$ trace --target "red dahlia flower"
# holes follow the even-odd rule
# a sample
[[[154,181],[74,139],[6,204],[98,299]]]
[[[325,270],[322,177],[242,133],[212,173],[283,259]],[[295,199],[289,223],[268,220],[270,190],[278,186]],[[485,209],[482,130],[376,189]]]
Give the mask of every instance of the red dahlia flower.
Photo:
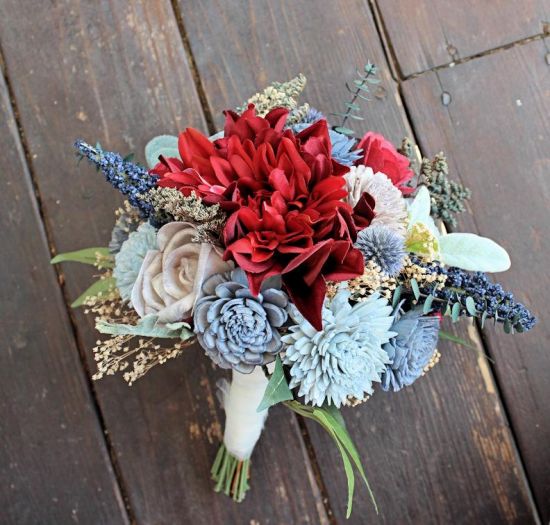
[[[410,180],[411,180],[414,174],[410,167],[410,162],[408,158],[398,152],[393,145],[381,135],[373,132],[367,132],[357,145],[357,149],[363,149],[363,157],[357,161],[355,165],[364,165],[371,168],[375,172],[381,172],[388,176],[395,186],[400,189],[403,194],[409,194],[415,190],[405,185]]]
[[[217,203],[231,213],[224,230],[225,258],[234,260],[247,274],[252,293],[258,294],[262,283],[268,277],[280,274],[288,292],[296,306],[315,328],[322,329],[321,310],[326,290],[325,280],[342,281],[361,275],[364,269],[362,253],[352,247],[356,237],[356,221],[362,227],[368,225],[374,202],[369,202],[354,210],[342,200],[347,196],[344,176],[348,169],[331,158],[331,144],[326,121],[321,120],[296,135],[290,130],[284,130],[288,110],[276,109],[263,118],[257,116],[252,105],[241,116],[227,111],[223,138],[212,143],[196,130],[188,129],[180,135],[179,144],[181,159],[162,159],[152,172],[160,176],[159,186],[177,187],[186,195],[195,190],[206,203]]]

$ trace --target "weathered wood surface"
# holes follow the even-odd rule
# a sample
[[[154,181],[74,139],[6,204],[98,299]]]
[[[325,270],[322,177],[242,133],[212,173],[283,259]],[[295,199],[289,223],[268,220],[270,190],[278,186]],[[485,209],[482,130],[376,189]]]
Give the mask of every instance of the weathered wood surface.
[[[95,245],[107,245],[118,197],[93,169],[82,164],[77,169],[72,144],[77,136],[123,152],[135,151],[139,159],[148,138],[190,125],[205,129],[204,120],[170,1],[89,2],[67,1],[54,4],[16,0],[0,2],[0,40],[32,160],[32,165],[44,205],[46,223],[51,229],[57,252]],[[214,398],[216,376],[209,362],[197,347],[182,358],[152,372],[129,390],[120,377],[109,378],[94,385],[128,498],[131,514],[138,523],[248,523],[255,521],[275,523],[325,523],[324,510],[296,423],[277,424],[281,417],[275,410],[262,444],[254,459],[255,488],[241,507],[212,491],[209,470],[217,449],[223,417]],[[63,266],[67,293],[73,299],[89,284],[90,272],[75,265]],[[77,314],[78,336],[88,357],[96,337],[89,317]],[[288,462],[297,468],[287,470],[278,458],[281,444],[286,448]],[[30,388],[32,370],[19,365],[10,374],[27,372],[30,379],[19,388]],[[61,487],[79,492],[79,498],[86,498],[86,490],[58,481]],[[89,496],[88,506],[102,512],[98,502]],[[66,370],[66,382],[76,381],[74,370]],[[20,472],[19,483],[23,485],[31,467]],[[57,457],[44,451],[42,455],[54,463]],[[29,299],[26,312],[31,317],[34,305]],[[52,337],[52,345],[67,346]],[[47,265],[47,254],[42,255],[41,264]],[[34,482],[31,478],[26,489],[32,490]],[[103,519],[102,523],[114,523],[115,519]],[[85,462],[94,460],[92,452]],[[50,347],[42,347],[45,356]]]
[[[222,123],[221,109],[237,105],[272,80],[285,80],[303,71],[309,78],[306,100],[328,112],[341,109],[346,96],[344,84],[368,58],[380,65],[383,84],[366,108],[367,120],[362,125],[398,142],[411,129],[397,89],[391,77],[367,2],[356,0],[304,2],[161,0],[38,3],[33,0],[0,0],[0,43],[48,227],[56,251],[107,243],[118,197],[91,168],[77,165],[70,145],[77,136],[141,158],[144,144],[152,136],[193,126],[206,130],[211,113],[216,126]],[[127,496],[129,518],[137,523],[259,523],[344,523],[346,484],[340,457],[323,431],[309,423],[304,441],[295,417],[282,407],[273,409],[253,461],[253,488],[241,506],[212,491],[209,473],[224,419],[215,397],[215,380],[221,375],[197,349],[154,371],[129,389],[118,376],[95,383],[93,389],[118,472],[117,480],[111,472],[67,318],[48,263],[48,252],[33,203],[22,154],[8,146],[9,154],[0,160],[14,176],[32,219],[24,219],[44,247],[35,262],[48,271],[16,302],[24,320],[37,318],[35,306],[45,296],[57,298],[41,322],[51,335],[27,369],[10,355],[2,374],[9,379],[1,385],[12,401],[7,422],[28,413],[27,431],[47,434],[66,454],[23,446],[12,437],[8,454],[19,457],[19,469],[10,473],[19,491],[14,495],[5,483],[0,490],[0,502],[8,501],[9,523],[64,522],[77,501],[82,523],[117,523],[126,521],[116,482]],[[363,488],[359,484],[351,523],[536,523],[523,470],[498,392],[502,388],[530,481],[546,522],[548,518],[547,440],[550,433],[544,402],[548,395],[545,331],[515,337],[488,336],[491,352],[497,359],[498,388],[486,359],[467,349],[442,344],[443,361],[415,386],[395,395],[377,394],[361,408],[344,412],[363,459],[382,512],[377,518]],[[420,77],[403,85],[412,120],[427,154],[444,148],[474,191],[475,218],[464,216],[463,227],[502,239],[516,262],[526,249],[547,250],[541,230],[531,232],[528,217],[509,212],[505,236],[490,211],[501,198],[506,209],[517,210],[519,204],[509,199],[525,187],[513,174],[525,172],[522,157],[527,152],[543,191],[525,196],[535,200],[535,215],[543,217],[544,165],[543,146],[529,137],[547,136],[541,91],[544,85],[543,43],[516,52],[524,63],[523,80],[511,58],[481,66],[476,59],[463,66]],[[388,12],[380,1],[384,22],[404,75],[430,66],[417,57],[441,56],[436,38],[425,34],[422,5],[405,19],[408,4],[392,14],[404,32],[416,30],[408,37],[413,59],[408,58],[409,47],[398,44],[399,31],[388,26]],[[86,419],[78,412],[77,445],[55,429],[56,411],[49,418],[31,411],[38,399],[27,384],[51,385],[57,412],[81,402]],[[494,47],[499,31],[488,24],[474,47],[469,46],[468,26],[491,14],[490,7],[474,5],[456,21],[460,58]],[[502,279],[544,312],[539,276],[544,274],[543,259],[531,255],[522,272]],[[502,43],[523,39],[538,11],[501,22]],[[82,267],[64,265],[65,294],[73,299],[88,285],[91,273]],[[92,369],[90,350],[96,338],[90,319],[79,313],[75,315],[78,342]],[[500,141],[494,139],[489,117],[503,108],[525,110],[511,128],[503,110]],[[504,173],[511,191],[496,185],[488,196],[480,173]],[[31,268],[2,258],[2,273],[31,273]],[[74,473],[63,476],[77,456],[88,484],[74,482]],[[41,505],[53,493],[66,495],[62,512]],[[40,375],[50,364],[53,355],[64,365],[54,377]],[[453,100],[449,108],[440,107],[441,86],[446,81]],[[38,458],[49,468],[47,480],[34,474]],[[198,69],[193,76],[185,47],[188,43]],[[474,327],[462,326],[457,333],[477,339]],[[523,106],[506,106],[517,91]],[[491,95],[504,83],[509,87],[494,100]],[[205,94],[206,107],[201,107],[196,85]],[[470,75],[485,88],[482,99],[476,100],[479,87]],[[455,91],[463,90],[465,98],[455,104]],[[466,150],[468,132],[478,140]],[[7,137],[18,143],[12,123]],[[522,155],[501,154],[516,147]],[[0,199],[11,204],[10,189]],[[316,469],[311,468],[309,455],[316,458]],[[507,14],[515,7],[502,2]]]
[[[55,274],[49,263],[49,249],[40,216],[4,79],[0,75],[0,128],[2,188],[0,195],[0,225],[2,252],[0,271],[2,278],[2,295],[0,311],[0,414],[2,433],[2,445],[0,449],[0,521],[4,524],[61,523],[129,523],[98,418],[74,340],[69,320]]]
[[[402,76],[406,76],[472,56],[543,33],[550,20],[550,4],[545,0],[506,0],[494,1],[462,0],[458,2],[453,0],[371,0],[377,5]]]
[[[443,362],[425,379],[398,395],[377,394],[361,408],[345,411],[346,419],[363,458],[381,510],[377,518],[365,491],[358,485],[358,496],[350,524],[376,520],[386,523],[490,523],[528,523],[533,521],[528,492],[514,446],[487,363],[470,350],[442,343]],[[316,1],[316,15],[310,16],[310,6],[303,3],[182,1],[180,5],[194,56],[210,108],[214,111],[239,104],[260,87],[273,80],[285,80],[303,70],[310,81],[304,98],[319,108],[339,109],[346,95],[344,81],[353,78],[355,69],[369,59],[380,65],[384,81],[382,98],[375,98],[366,108],[366,125],[398,142],[409,130],[395,86],[390,78],[374,23],[364,2]],[[346,480],[338,453],[322,429],[308,424],[331,506],[338,522],[345,522]],[[463,327],[459,335],[468,337],[467,327]]]
[[[550,128],[548,118],[550,111],[550,84],[546,58],[549,49],[543,40],[533,42],[405,82],[404,89],[408,106],[425,151],[430,155],[442,150],[448,152],[452,172],[473,190],[468,213],[461,216],[460,229],[479,232],[502,243],[511,255],[512,269],[494,277],[505,286],[515,291],[516,298],[530,306],[539,318],[539,324],[529,333],[510,336],[490,326],[483,330],[491,353],[494,358],[497,377],[544,524],[550,520],[550,452],[547,445],[550,434],[550,383],[549,376],[550,364],[547,290],[550,285],[548,270],[550,251],[548,223],[550,167]],[[442,91],[450,93],[451,101],[447,108],[441,104]]]

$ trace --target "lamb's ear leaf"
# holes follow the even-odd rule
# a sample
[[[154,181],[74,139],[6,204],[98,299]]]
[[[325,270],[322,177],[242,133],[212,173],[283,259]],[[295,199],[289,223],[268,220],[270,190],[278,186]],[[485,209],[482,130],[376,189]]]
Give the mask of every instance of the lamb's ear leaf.
[[[101,333],[112,335],[128,335],[157,338],[178,338],[182,340],[187,340],[194,336],[189,324],[183,322],[164,324],[158,322],[158,316],[152,314],[141,318],[135,325],[112,323],[100,320],[96,324],[96,329]]]
[[[148,167],[153,168],[159,161],[159,156],[161,155],[168,158],[173,157],[179,158],[178,141],[178,137],[169,135],[160,135],[150,140],[145,147],[145,155]]]
[[[510,259],[505,249],[490,239],[470,233],[451,233],[440,237],[439,242],[440,253],[444,264],[470,271],[491,272],[501,272],[509,269],[511,264]]]
[[[116,289],[116,282],[114,277],[109,277],[97,280],[71,304],[72,308],[83,306],[88,298],[96,297],[100,295],[113,290]]]
[[[416,195],[408,207],[409,224],[412,225],[418,222],[425,223],[430,219],[431,203],[429,190],[424,186],[420,186]]]
[[[293,399],[293,395],[288,385],[283,369],[282,363],[280,357],[276,355],[275,367],[267,385],[264,395],[257,409],[258,413],[280,402],[292,400]]]
[[[77,262],[97,266],[98,262],[98,256],[101,260],[101,266],[108,268],[112,268],[114,265],[113,255],[109,252],[109,248],[103,247],[94,247],[70,252],[61,253],[52,258],[50,262],[52,264],[57,264],[63,262]]]

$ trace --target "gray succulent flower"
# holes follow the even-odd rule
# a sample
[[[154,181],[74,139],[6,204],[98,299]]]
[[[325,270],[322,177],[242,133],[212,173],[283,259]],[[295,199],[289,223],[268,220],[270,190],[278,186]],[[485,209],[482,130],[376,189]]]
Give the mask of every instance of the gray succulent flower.
[[[391,329],[398,334],[383,346],[391,362],[382,376],[382,389],[386,391],[397,391],[404,387],[410,385],[421,376],[434,354],[438,338],[440,322],[438,316],[429,316],[423,315],[422,308],[416,308],[396,317]]]
[[[196,303],[194,315],[194,330],[201,345],[212,360],[222,368],[231,368],[243,373],[251,373],[256,366],[272,362],[283,346],[278,328],[282,327],[287,321],[288,296],[281,289],[281,281],[278,276],[264,281],[260,293],[255,298],[249,289],[247,279],[243,270],[236,269],[231,272],[213,275],[203,283],[203,297]]]

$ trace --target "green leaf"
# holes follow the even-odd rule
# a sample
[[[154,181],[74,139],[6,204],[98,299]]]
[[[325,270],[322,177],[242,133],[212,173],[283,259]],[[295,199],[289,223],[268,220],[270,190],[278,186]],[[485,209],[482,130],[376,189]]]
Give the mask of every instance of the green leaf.
[[[458,321],[460,315],[461,307],[461,303],[457,301],[453,305],[451,310],[451,314],[452,322],[455,323]]]
[[[348,113],[347,116],[349,118],[354,119],[352,120],[363,121],[364,119],[364,118],[360,116],[352,114],[353,113]]]
[[[95,282],[83,293],[71,304],[72,308],[83,306],[87,299],[92,297],[96,297],[106,292],[116,289],[116,282],[114,277],[110,277],[103,279],[101,279]]]
[[[430,313],[431,309],[432,309],[431,306],[433,302],[434,298],[434,296],[430,294],[426,299],[423,305],[423,314],[427,314]]]
[[[402,290],[402,286],[400,284],[395,290],[393,294],[392,303],[392,308],[396,308],[396,307],[399,302]]]
[[[453,233],[439,237],[440,251],[444,264],[457,267],[468,271],[497,272],[504,271],[510,268],[510,259],[505,249],[490,239],[469,233]]]
[[[358,471],[366,486],[377,513],[378,509],[375,499],[367,479],[357,450],[351,439],[345,425],[343,418],[337,408],[333,406],[314,407],[303,405],[296,401],[289,401],[284,404],[304,417],[317,421],[329,434],[335,442],[341,454],[348,483],[348,487],[347,518],[351,515],[355,482],[355,478],[352,463]]]
[[[174,157],[179,158],[178,141],[178,137],[169,135],[160,135],[150,140],[145,147],[145,156],[149,168],[153,168],[158,162],[159,156],[161,155],[165,157]]]
[[[472,344],[464,339],[461,338],[450,333],[441,330],[440,329],[439,334],[440,339],[447,340],[464,346],[477,351],[477,347]]]
[[[108,248],[102,247],[93,247],[75,251],[58,254],[49,262],[52,264],[56,264],[69,261],[82,263],[96,266],[98,255],[102,258],[102,266],[108,268],[114,267],[114,258],[110,253]]]
[[[345,106],[349,109],[353,111],[359,111],[362,109],[357,104],[351,103],[346,103]]]
[[[417,280],[413,278],[413,279],[410,280],[410,284],[414,295],[417,302],[420,297],[420,293],[419,286]]]
[[[477,312],[474,299],[470,296],[467,296],[465,302],[466,308],[468,312],[472,317],[476,317],[477,313]]]
[[[366,79],[367,82],[371,84],[376,85],[381,83],[381,80],[373,77],[370,77]]]
[[[338,126],[340,127],[335,127],[334,129],[336,132],[350,136],[353,136],[355,132],[351,129],[346,127],[342,127]]]
[[[169,323],[163,324],[158,322],[158,315],[147,315],[139,320],[136,325],[109,323],[101,320],[96,323],[96,328],[100,333],[114,335],[128,335],[157,338],[178,338],[182,340],[186,340],[194,336],[193,332],[189,330],[191,326],[185,322]]]
[[[273,373],[270,378],[263,397],[257,409],[258,413],[280,402],[291,400],[293,399],[293,394],[288,386],[286,378],[284,374],[283,367],[280,357],[277,355],[275,362],[275,367]]]

